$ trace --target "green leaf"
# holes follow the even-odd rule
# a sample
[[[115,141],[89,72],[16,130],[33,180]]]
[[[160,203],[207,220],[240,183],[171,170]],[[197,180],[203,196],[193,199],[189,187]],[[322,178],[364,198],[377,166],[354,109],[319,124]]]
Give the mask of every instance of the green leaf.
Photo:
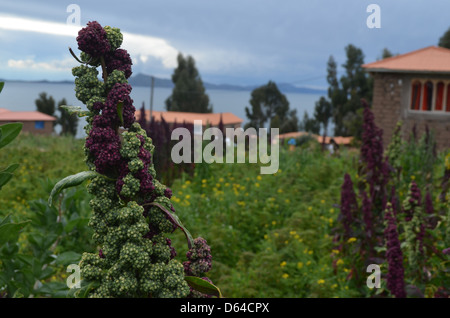
[[[0,188],[1,190],[2,186],[6,184],[13,176],[13,174],[8,172],[0,172]]]
[[[9,123],[0,126],[1,134],[0,144],[0,148],[4,147],[17,137],[17,136],[20,132],[23,126],[23,123]]]
[[[53,198],[63,190],[70,187],[77,186],[84,182],[85,180],[93,178],[97,176],[101,176],[100,174],[95,171],[84,171],[73,175],[69,176],[59,181],[53,188],[50,194],[50,196],[48,200],[48,205],[51,206],[53,201]]]
[[[155,202],[151,202],[153,203],[144,204],[143,206],[149,205],[151,206],[155,206],[161,209],[171,221],[175,224],[182,230],[186,237],[188,244],[189,249],[192,248],[193,244],[194,244],[194,240],[191,235],[189,231],[185,228],[179,219],[178,216],[173,213],[172,213],[165,208],[159,204]]]
[[[4,172],[13,173],[19,166],[19,164],[12,164],[10,165],[5,169],[2,171],[0,171],[0,172]]]
[[[216,286],[210,283],[209,282],[198,277],[192,276],[185,276],[185,279],[189,286],[198,291],[204,294],[211,295],[215,296],[222,299],[222,295],[219,288]]]
[[[5,83],[4,82],[0,82],[0,94],[2,91]]]
[[[81,254],[71,251],[67,251],[69,252],[64,252],[58,255],[55,261],[55,264],[59,265],[63,265],[78,264],[81,258]]]
[[[88,224],[89,223],[89,219],[87,218],[79,218],[71,220],[65,225],[64,230],[66,233],[70,233],[75,227],[82,228]]]
[[[6,184],[13,176],[12,172],[14,172],[17,168],[20,165],[18,164],[12,164],[2,171],[0,171],[0,188],[1,190],[2,186]]]
[[[117,105],[117,111],[121,126],[123,126],[123,101],[119,101]]]
[[[24,221],[26,222],[16,223],[7,223],[0,225],[0,245],[2,245],[7,242],[12,242],[16,241],[20,232],[25,226],[29,221]]]
[[[83,117],[88,116],[92,113],[90,111],[82,110],[83,109],[79,106],[73,106],[65,105],[61,105],[60,108],[65,109],[69,114],[70,115],[75,114],[79,117]]]

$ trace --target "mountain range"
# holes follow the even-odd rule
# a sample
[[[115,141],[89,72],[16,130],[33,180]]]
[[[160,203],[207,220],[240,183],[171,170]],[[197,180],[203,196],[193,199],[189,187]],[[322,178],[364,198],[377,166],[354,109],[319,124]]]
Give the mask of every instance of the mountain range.
[[[324,89],[317,89],[304,87],[300,87],[287,83],[277,83],[277,86],[280,91],[284,93],[294,93],[317,94],[325,94],[328,92]],[[202,82],[206,90],[211,89],[223,90],[244,91],[251,91],[262,85],[247,85],[245,86],[229,84],[214,84],[206,82]],[[140,73],[136,75],[129,78],[128,81],[132,86],[136,86],[151,87],[151,80],[152,76]],[[159,87],[174,88],[173,80],[154,77],[154,86]]]
[[[295,86],[291,84],[287,83],[276,83],[279,90],[283,93],[292,93],[315,94],[327,94],[327,91],[324,89],[316,89],[312,88]],[[245,86],[229,84],[216,84],[205,82],[203,82],[205,89],[240,91],[251,91],[262,85],[247,85]],[[133,76],[128,79],[129,84],[133,86],[150,87],[151,83],[152,76],[140,73]],[[154,77],[154,87],[158,87],[173,88],[174,86],[172,80],[162,78]],[[45,83],[75,83],[72,81],[59,81],[39,80],[35,81],[17,80],[11,81],[12,82],[22,82]],[[9,80],[4,80],[0,79],[0,81],[7,81]]]

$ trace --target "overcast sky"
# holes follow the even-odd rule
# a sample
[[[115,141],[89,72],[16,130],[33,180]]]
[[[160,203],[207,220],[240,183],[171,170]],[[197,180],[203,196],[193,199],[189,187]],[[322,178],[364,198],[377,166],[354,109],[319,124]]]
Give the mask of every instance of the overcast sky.
[[[0,78],[6,79],[55,80],[73,80],[70,69],[77,64],[68,51],[69,46],[79,53],[75,39],[78,30],[90,21],[96,20],[103,26],[119,27],[124,34],[123,48],[129,51],[133,60],[133,74],[142,73],[169,78],[176,64],[176,55],[180,52],[194,57],[202,79],[207,82],[237,84],[263,84],[270,80],[314,87],[326,87],[326,64],[330,55],[334,56],[340,66],[345,62],[345,46],[350,43],[362,49],[365,55],[365,62],[376,61],[385,47],[394,53],[404,53],[431,45],[437,45],[439,39],[450,26],[450,1],[444,0],[277,0],[229,0],[225,1],[203,0],[169,0],[85,1],[46,0],[42,1],[10,1],[0,0]],[[369,28],[366,22],[371,13],[366,10],[370,4],[379,4],[381,28]],[[66,24],[72,12],[67,12],[67,7],[73,3],[80,7],[80,27]]]

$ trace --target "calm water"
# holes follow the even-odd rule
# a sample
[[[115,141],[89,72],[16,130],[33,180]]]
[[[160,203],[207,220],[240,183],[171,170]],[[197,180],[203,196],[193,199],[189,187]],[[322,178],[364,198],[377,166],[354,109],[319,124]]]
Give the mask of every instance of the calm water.
[[[41,92],[45,92],[53,97],[57,103],[64,97],[69,105],[80,106],[84,109],[86,108],[76,99],[73,84],[35,83],[6,82],[3,90],[0,96],[0,108],[4,108],[17,111],[29,111],[36,110],[35,101]],[[251,95],[251,91],[207,90],[214,112],[231,112],[243,119],[246,123],[245,107],[250,105],[249,102]],[[304,111],[307,111],[309,115],[313,114],[315,102],[320,98],[320,95],[312,94],[287,93],[286,96],[289,101],[291,109],[297,109],[298,118],[302,120]],[[150,88],[140,87],[134,87],[131,93],[136,109],[141,108],[143,101],[147,110],[149,109],[150,101]],[[154,88],[153,105],[153,109],[157,111],[165,111],[165,99],[171,94],[172,90],[168,88],[159,88]],[[78,130],[78,137],[84,136],[84,129],[85,122],[84,120],[79,123]]]

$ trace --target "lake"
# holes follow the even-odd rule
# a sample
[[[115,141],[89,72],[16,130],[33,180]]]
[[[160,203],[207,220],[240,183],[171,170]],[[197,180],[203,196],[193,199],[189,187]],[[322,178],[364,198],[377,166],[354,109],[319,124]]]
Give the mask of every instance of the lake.
[[[6,82],[3,90],[0,96],[0,108],[4,108],[15,111],[31,111],[36,110],[35,101],[41,92],[45,92],[54,98],[56,103],[64,98],[67,100],[68,105],[81,106],[86,109],[75,97],[74,84],[64,83],[38,83],[16,82]],[[251,97],[251,91],[213,90],[207,90],[214,112],[231,112],[242,119],[246,122],[245,108],[250,106],[249,101]],[[305,111],[311,116],[313,115],[315,103],[319,99],[321,95],[315,94],[285,93],[292,109],[296,109],[299,119],[301,120]],[[131,95],[136,109],[140,109],[144,101],[145,109],[149,110],[151,92],[150,88],[134,86],[132,90]],[[153,110],[160,111],[165,111],[165,100],[172,94],[172,89],[166,88],[155,87],[153,97]],[[83,120],[79,123],[77,136],[82,137],[85,135],[84,130],[85,121]],[[58,126],[54,129],[57,130]]]

